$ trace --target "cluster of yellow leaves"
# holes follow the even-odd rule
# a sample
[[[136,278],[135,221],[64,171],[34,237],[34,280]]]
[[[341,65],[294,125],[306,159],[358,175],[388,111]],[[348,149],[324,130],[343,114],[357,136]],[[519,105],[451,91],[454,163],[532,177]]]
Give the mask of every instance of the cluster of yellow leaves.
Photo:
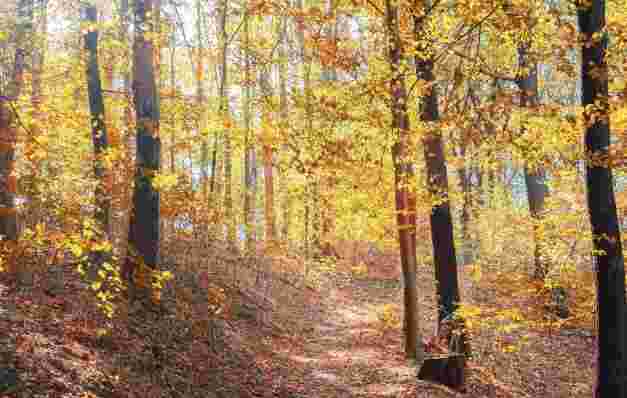
[[[398,329],[401,325],[401,320],[400,311],[398,305],[394,304],[385,304],[376,311],[377,317],[380,323],[383,330],[394,329]]]
[[[360,278],[364,277],[368,275],[368,267],[364,262],[360,262],[359,264],[352,267],[351,268],[352,276],[355,278]]]

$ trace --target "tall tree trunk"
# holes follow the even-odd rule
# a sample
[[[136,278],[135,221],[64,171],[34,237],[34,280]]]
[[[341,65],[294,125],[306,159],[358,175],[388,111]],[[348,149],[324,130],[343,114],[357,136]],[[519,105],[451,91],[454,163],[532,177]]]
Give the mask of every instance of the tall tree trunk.
[[[111,201],[110,190],[112,184],[108,181],[111,177],[104,163],[103,158],[109,147],[105,117],[105,111],[99,67],[98,56],[98,40],[99,32],[96,26],[97,22],[97,10],[95,5],[85,4],[83,10],[83,20],[89,27],[84,36],[84,42],[88,55],[86,74],[88,89],[89,106],[92,131],[92,138],[94,149],[94,172],[97,182],[95,193],[95,218],[99,229],[100,239],[109,240],[111,235]],[[96,251],[92,253],[92,264],[91,271],[97,271],[108,256],[108,252]],[[90,277],[95,277],[95,272],[91,273]]]
[[[401,63],[404,56],[400,34],[398,6],[394,5],[390,0],[386,0],[386,25],[389,43],[389,50],[388,54],[392,77],[390,84],[392,103],[392,127],[396,134],[396,141],[392,148],[392,153],[395,170],[395,193],[400,254],[404,284],[404,306],[405,314],[404,318],[405,350],[406,357],[415,359],[420,363],[424,358],[424,354],[421,335],[419,331],[419,321],[417,287],[417,271],[415,223],[411,214],[416,213],[415,204],[410,198],[409,182],[413,181],[415,174],[410,160],[409,135],[410,127],[407,112],[407,95],[404,76],[401,72]]]
[[[534,238],[535,242],[534,257],[535,268],[534,273],[535,278],[543,280],[547,273],[548,267],[542,256],[543,246],[543,237],[539,223],[542,221],[544,209],[545,198],[549,192],[545,182],[545,172],[543,166],[531,165],[527,163],[524,170],[526,187],[530,213],[534,221]],[[529,70],[527,74],[520,77],[517,82],[520,90],[520,107],[534,109],[538,104],[538,96],[537,63],[533,62],[529,59],[529,48],[531,43],[524,43],[518,47],[519,64],[522,70]],[[521,134],[525,134],[525,128],[523,125]]]
[[[583,37],[581,74],[582,78],[582,102],[586,124],[585,135],[585,143],[586,153],[591,157],[586,160],[586,178],[588,207],[593,236],[594,260],[596,265],[598,318],[596,382],[594,392],[594,398],[627,397],[626,377],[627,367],[626,327],[625,322],[625,280],[624,261],[613,186],[613,178],[611,166],[607,161],[609,155],[610,137],[608,91],[608,67],[606,61],[608,34],[605,30],[605,0],[592,0],[590,5],[579,4],[577,13],[579,27]]]
[[[280,31],[280,41],[278,49],[278,53],[280,61],[279,66],[279,94],[280,98],[279,106],[281,129],[281,136],[282,140],[286,140],[288,135],[289,123],[288,94],[287,86],[288,62],[285,58],[287,54],[287,18],[283,16]],[[279,173],[279,181],[282,200],[282,216],[281,235],[284,242],[288,243],[289,237],[292,203],[289,192],[288,174],[288,169],[286,168]],[[287,151],[287,145],[284,144],[281,149],[283,152]]]
[[[125,274],[133,276],[131,282],[133,287],[144,289],[149,287],[151,271],[157,268],[159,261],[160,224],[159,219],[159,192],[152,186],[152,181],[160,166],[161,143],[159,136],[159,111],[153,59],[154,53],[152,41],[146,38],[147,34],[151,29],[149,16],[154,12],[154,0],[136,0],[134,5],[135,29],[133,85],[137,130],[136,169],[133,196],[133,206],[130,217],[129,238],[129,252],[126,259]]]
[[[418,44],[418,54],[415,58],[417,78],[429,84],[428,92],[422,95],[420,106],[420,117],[427,127],[423,142],[428,184],[432,196],[437,197],[439,204],[432,206],[430,220],[438,300],[438,323],[439,327],[443,326],[443,322],[451,320],[460,300],[457,265],[454,241],[453,225],[448,197],[448,180],[444,148],[440,132],[433,130],[435,125],[439,120],[438,95],[433,71],[434,65],[431,57],[423,58],[430,49],[423,45]],[[420,17],[414,17],[415,40],[420,40],[425,21]],[[447,333],[447,338],[452,338],[451,333]]]
[[[121,195],[121,208],[124,209],[122,238],[126,245],[120,254],[120,258],[124,258],[128,255],[130,244],[129,240],[130,226],[129,228],[132,209],[131,202],[132,194],[131,192],[133,184],[129,183],[134,179],[135,169],[134,161],[136,148],[136,135],[131,129],[133,121],[133,115],[131,103],[131,85],[130,62],[124,63],[123,82],[123,90],[125,98],[124,105],[124,113],[123,122],[125,133],[124,141],[125,151],[123,155],[124,168],[121,174],[122,180],[128,183],[123,185],[123,189]],[[119,41],[125,43],[129,42],[128,32],[130,7],[129,9],[129,0],[120,0],[120,10]],[[131,52],[125,45],[123,59],[128,61],[131,57]]]
[[[202,7],[201,0],[196,0],[197,24],[197,45],[198,52],[197,56],[196,71],[196,105],[198,109],[198,113],[197,133],[201,140],[201,185],[204,198],[207,200],[208,188],[208,139],[205,131],[205,116],[204,81],[204,59],[202,43],[202,21],[201,17]]]
[[[232,186],[232,152],[230,132],[231,127],[230,116],[230,110],[228,94],[228,67],[227,63],[228,45],[227,25],[228,7],[228,0],[222,0],[220,20],[220,26],[221,58],[220,105],[220,113],[224,121],[227,121],[224,132],[224,218],[227,230],[227,241],[231,248],[235,248],[236,240],[236,227],[233,215]]]
[[[272,121],[273,119],[271,106],[272,98],[272,88],[270,84],[269,70],[265,67],[260,73],[259,85],[261,89],[263,100],[262,128],[267,129],[262,135],[262,140],[264,179],[264,211],[266,247],[273,247],[276,242],[276,236],[274,204],[274,171],[273,169],[274,153],[272,145],[274,131],[272,129]]]
[[[14,124],[16,119],[15,102],[19,99],[23,86],[23,78],[26,60],[28,36],[32,31],[33,11],[33,0],[19,0],[17,8],[17,21],[15,37],[16,43],[13,74],[5,97],[0,96],[0,235],[3,239],[2,251],[8,260],[8,271],[15,273],[18,284],[28,286],[32,285],[32,273],[19,267],[13,249],[17,243],[19,236],[17,213],[15,202],[17,187],[17,180],[14,173],[15,163],[15,149],[17,138],[17,128]]]
[[[315,256],[319,255],[320,243],[319,202],[319,180],[316,174],[318,170],[311,170],[307,170],[306,183],[309,185],[306,191],[305,200],[309,209],[307,222],[309,226],[307,240],[307,256]],[[313,100],[311,78],[312,72],[312,55],[307,53],[303,34],[301,43],[304,62],[304,79],[303,86],[305,98],[305,110],[306,128],[307,134],[313,134],[314,129],[313,108]]]
[[[311,134],[313,130],[313,120],[311,82],[312,64],[312,56],[308,53],[305,40],[304,24],[301,17],[299,17],[296,31],[300,49],[300,57],[303,69],[303,93],[305,100],[304,108],[305,112],[305,128],[307,134]],[[314,208],[316,204],[313,196],[317,190],[315,186],[316,180],[308,165],[305,170],[305,184],[307,184],[304,193],[305,221],[304,238],[305,256],[308,257],[313,254],[314,249],[320,246],[316,240],[316,231],[312,230],[314,226],[312,222],[316,212]],[[295,7],[300,10],[304,10],[303,4],[303,0],[295,0]]]
[[[462,266],[468,264],[472,263],[473,259],[472,250],[472,240],[470,232],[471,195],[472,195],[470,180],[470,169],[467,165],[466,159],[467,151],[467,144],[466,140],[462,138],[463,142],[460,144],[459,153],[460,157],[464,159],[457,171],[459,178],[460,187],[463,194],[463,199],[460,225],[461,223],[462,255]]]
[[[245,130],[244,169],[244,207],[245,247],[247,251],[254,251],[256,244],[256,233],[255,216],[256,204],[257,182],[257,166],[255,145],[252,138],[251,119],[251,85],[253,82],[251,75],[250,44],[250,17],[246,13],[244,22],[245,70],[245,81],[244,116]]]
[[[16,118],[14,111],[15,103],[21,94],[23,86],[23,78],[25,66],[26,48],[28,35],[32,30],[33,0],[19,0],[17,8],[17,21],[15,39],[16,45],[12,79],[9,83],[6,96],[0,96],[0,234],[6,241],[13,242],[18,240],[17,210],[15,206],[16,186],[16,178],[14,174],[15,158],[15,149],[17,130],[14,124]]]
[[[33,227],[42,220],[43,211],[47,206],[42,201],[40,186],[43,176],[43,160],[35,150],[38,139],[42,132],[42,121],[41,105],[43,98],[43,83],[42,79],[46,41],[46,35],[47,25],[46,16],[47,0],[42,0],[38,6],[36,15],[33,19],[34,25],[32,31],[33,35],[31,52],[32,56],[32,91],[31,98],[33,123],[31,127],[29,136],[25,143],[24,157],[28,164],[27,174],[23,179],[22,187],[25,194],[29,196],[29,205],[28,214],[30,219],[25,224],[29,227]]]
[[[330,255],[335,252],[332,247],[334,228],[335,230],[335,218],[334,203],[332,199],[332,193],[335,187],[335,177],[330,173],[323,173],[320,177],[319,187],[320,195],[319,200],[323,203],[320,207],[320,237],[322,248],[321,250],[323,254]],[[326,13],[328,18],[335,16],[334,22],[325,26],[324,35],[331,46],[337,46],[337,34],[340,15],[335,15],[335,6],[333,0],[328,0],[326,6]],[[324,65],[321,78],[323,84],[334,84],[337,80],[338,75],[334,65],[335,59],[331,57],[330,61],[331,65]]]
[[[176,84],[176,46],[175,33],[173,29],[170,40],[170,85],[172,96],[172,101],[175,102],[177,93]],[[175,112],[171,112],[171,120],[170,143],[169,147],[170,153],[170,173],[176,173],[176,158],[175,154],[176,150],[176,121]]]

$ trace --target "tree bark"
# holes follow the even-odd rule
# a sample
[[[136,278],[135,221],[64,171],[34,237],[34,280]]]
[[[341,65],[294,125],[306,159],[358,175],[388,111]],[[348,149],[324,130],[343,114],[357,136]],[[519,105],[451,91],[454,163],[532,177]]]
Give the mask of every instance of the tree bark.
[[[244,119],[246,132],[245,133],[244,168],[244,183],[245,187],[244,198],[244,204],[245,236],[246,238],[245,247],[247,251],[251,251],[255,249],[256,243],[256,229],[255,216],[256,204],[257,182],[257,170],[256,151],[254,143],[252,139],[251,118],[251,84],[253,84],[251,75],[250,44],[250,25],[249,16],[246,14],[244,24],[245,68],[245,78]]]
[[[159,122],[160,118],[153,60],[154,50],[151,40],[146,38],[146,34],[150,29],[148,16],[154,12],[154,0],[136,0],[134,5],[135,29],[133,84],[137,130],[135,183],[133,193],[133,206],[130,217],[129,238],[129,251],[126,261],[126,274],[131,277],[132,285],[141,289],[148,288],[150,283],[150,272],[158,267],[159,259],[160,225],[159,220],[159,193],[152,185],[152,180],[160,168],[160,158],[161,144],[159,136]]]
[[[99,67],[98,54],[98,41],[99,33],[97,27],[97,9],[95,5],[85,4],[83,11],[83,20],[89,26],[84,36],[84,42],[88,58],[86,71],[90,117],[90,124],[92,128],[92,140],[94,148],[94,173],[97,180],[95,191],[95,218],[100,230],[100,239],[109,240],[111,233],[111,202],[110,189],[112,184],[108,181],[111,177],[104,163],[103,158],[109,147],[105,117],[105,111]],[[99,252],[93,252],[93,269],[97,270],[107,257],[107,253]]]
[[[125,47],[123,58],[125,62],[123,76],[123,89],[125,97],[124,105],[124,138],[125,152],[123,155],[124,163],[124,167],[120,174],[123,181],[129,182],[134,179],[135,167],[134,163],[136,147],[136,135],[131,129],[133,122],[133,113],[131,103],[131,75],[129,70],[130,64],[129,60],[133,54]],[[128,183],[123,185],[121,192],[121,202],[120,207],[124,209],[122,237],[126,243],[126,247],[122,247],[124,251],[120,254],[120,258],[126,258],[129,253],[129,247],[130,219],[132,211],[131,205],[133,184]],[[120,0],[120,22],[118,36],[120,42],[128,43],[129,39],[128,35],[129,19],[130,11],[129,4],[129,0]],[[122,271],[126,272],[124,266]]]
[[[176,96],[177,91],[176,86],[176,65],[175,67],[176,59],[176,38],[174,30],[171,35],[170,42],[170,87],[172,91],[172,95]],[[176,121],[175,112],[171,112],[171,116],[170,147],[170,172],[175,174],[176,170]]]
[[[47,0],[41,0],[37,7],[36,19],[33,15],[32,41],[32,60],[31,64],[32,86],[31,102],[32,108],[32,123],[29,136],[25,143],[24,152],[24,157],[28,162],[28,168],[27,175],[23,177],[21,184],[22,190],[29,198],[28,220],[23,220],[24,226],[33,227],[41,220],[47,205],[42,201],[40,186],[45,174],[43,170],[45,165],[42,158],[35,151],[37,139],[41,135],[42,119],[41,106],[43,99],[43,72],[47,30],[46,12],[47,8]]]
[[[415,220],[412,216],[415,212],[415,201],[410,200],[410,191],[407,184],[414,179],[413,166],[410,162],[409,133],[410,128],[407,110],[407,95],[404,77],[400,69],[403,56],[403,50],[400,35],[398,6],[392,4],[391,0],[386,0],[386,25],[389,43],[388,57],[391,69],[392,77],[390,88],[392,100],[392,127],[397,137],[392,148],[392,153],[395,170],[395,195],[400,253],[404,285],[404,320],[405,352],[406,358],[422,362],[424,358],[424,350],[419,330],[419,321],[416,271],[417,267],[416,250]]]
[[[417,78],[430,84],[429,91],[422,97],[420,107],[420,118],[428,126],[428,131],[423,139],[424,151],[429,188],[432,195],[442,202],[432,207],[430,219],[438,299],[438,320],[440,325],[446,320],[450,320],[456,309],[460,299],[452,220],[448,195],[448,180],[443,142],[440,133],[433,130],[433,124],[439,120],[438,99],[433,70],[433,62],[431,58],[424,59],[420,55],[415,58]],[[416,39],[419,39],[423,23],[418,16],[414,18]],[[424,52],[427,48],[419,48],[420,53]]]
[[[336,179],[331,173],[321,173],[319,184],[320,195],[319,200],[322,204],[320,207],[320,229],[321,251],[323,255],[332,255],[335,251],[332,246],[335,228],[335,219],[336,215],[332,195],[336,183]],[[324,34],[328,42],[337,45],[337,37],[338,25],[340,16],[335,14],[335,9],[334,0],[328,0],[326,6],[326,11],[327,17],[331,19],[335,15],[334,23],[325,25]],[[323,84],[334,84],[338,78],[338,74],[332,59],[331,64],[323,66],[322,71],[321,80]]]
[[[467,152],[467,143],[463,137],[463,141],[460,145],[459,150],[459,155],[464,161],[457,170],[459,178],[459,183],[463,196],[462,210],[460,220],[461,226],[462,252],[462,266],[472,263],[473,259],[473,252],[472,239],[470,231],[471,198],[472,194],[470,176],[470,169],[467,165],[465,159]]]
[[[529,206],[531,216],[534,222],[533,228],[535,245],[534,254],[534,265],[535,263],[534,276],[535,278],[543,281],[548,271],[548,266],[544,260],[542,255],[543,249],[543,238],[539,224],[542,220],[544,210],[545,198],[548,194],[548,188],[545,182],[545,171],[543,167],[538,165],[531,165],[527,162],[524,172]],[[524,43],[518,47],[519,62],[521,69],[528,69],[529,73],[520,77],[517,82],[520,90],[520,104],[521,108],[535,108],[538,104],[538,96],[537,63],[533,62],[529,59],[529,51],[530,43]],[[523,124],[521,134],[525,134],[525,127]]]
[[[33,0],[19,0],[17,8],[17,21],[15,39],[16,45],[12,78],[9,84],[6,96],[0,96],[0,235],[10,242],[16,242],[18,237],[17,210],[15,206],[15,199],[17,182],[14,174],[15,160],[15,149],[17,133],[14,123],[16,118],[14,102],[19,98],[23,87],[27,39],[28,34],[32,30]]]
[[[202,37],[202,22],[201,17],[202,7],[201,0],[196,0],[197,24],[197,51],[198,49],[196,68],[195,72],[196,76],[196,105],[198,109],[197,135],[201,138],[201,183],[203,195],[206,201],[208,198],[208,136],[204,131],[205,127],[205,103],[203,82],[204,72]]]
[[[609,157],[610,135],[608,93],[608,67],[606,61],[608,38],[605,28],[605,0],[592,0],[590,5],[578,4],[578,24],[583,37],[581,74],[582,78],[582,102],[586,124],[585,132],[587,200],[593,236],[594,258],[596,267],[597,285],[598,327],[596,361],[596,384],[594,390],[595,398],[623,397],[627,395],[626,376],[627,366],[627,358],[625,314],[625,280],[624,261],[614,191],[611,165],[608,161]]]
[[[263,166],[264,174],[264,209],[265,233],[266,247],[272,247],[276,241],[276,228],[274,206],[274,171],[273,167],[274,159],[273,141],[274,137],[274,131],[263,131],[262,136]],[[272,116],[272,112],[270,104],[272,100],[272,89],[270,82],[269,72],[265,65],[259,76],[259,85],[261,89],[262,97],[262,129],[271,129]]]
[[[287,139],[289,126],[288,91],[287,87],[288,73],[287,67],[288,61],[284,59],[287,53],[287,18],[282,16],[280,43],[278,49],[278,53],[280,61],[279,68],[279,86],[280,104],[281,136],[283,140]],[[291,212],[292,202],[289,191],[288,174],[288,169],[284,168],[279,175],[280,190],[282,195],[282,219],[281,234],[283,241],[289,244],[289,238],[291,218]],[[287,145],[283,144],[281,149],[283,153],[287,150]]]
[[[236,236],[236,230],[235,221],[233,217],[232,184],[232,150],[230,132],[230,122],[224,131],[224,218],[227,230],[227,242],[231,248],[235,248]],[[228,9],[228,0],[222,0],[220,19],[220,41],[222,46],[221,55],[222,59],[221,66],[220,99],[220,113],[224,121],[230,120],[230,111],[228,93],[228,67],[227,63],[228,45],[227,25]]]

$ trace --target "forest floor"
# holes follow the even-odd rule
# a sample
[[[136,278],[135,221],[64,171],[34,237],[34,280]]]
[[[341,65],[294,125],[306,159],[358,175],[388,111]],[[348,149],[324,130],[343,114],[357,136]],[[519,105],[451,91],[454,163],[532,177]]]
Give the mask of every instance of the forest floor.
[[[16,390],[0,397],[61,397],[65,398],[182,397],[234,398],[241,397],[313,398],[372,397],[426,397],[441,398],[464,397],[560,397],[591,395],[593,340],[586,334],[559,332],[549,334],[532,330],[519,331],[498,338],[517,339],[523,332],[528,339],[525,349],[515,354],[494,350],[494,334],[479,332],[472,342],[480,357],[470,362],[465,393],[415,379],[416,369],[404,361],[399,327],[383,327],[380,315],[386,306],[400,301],[397,263],[387,258],[370,268],[368,274],[358,278],[351,276],[350,267],[339,267],[333,275],[324,277],[318,289],[307,296],[301,311],[291,314],[300,325],[297,332],[271,333],[251,319],[232,319],[219,322],[212,340],[192,322],[182,321],[171,315],[129,310],[128,316],[109,321],[99,315],[90,298],[94,294],[80,287],[80,282],[70,268],[66,269],[63,294],[51,297],[45,293],[43,279],[37,280],[31,289],[17,291],[7,275],[0,274],[0,328],[3,350],[12,347],[19,380]],[[420,273],[422,332],[427,337],[433,333],[435,312],[433,303],[433,275]],[[492,292],[469,286],[468,277],[462,276],[462,292],[471,301],[487,301]],[[101,333],[105,326],[113,330],[108,336]],[[0,357],[4,362],[11,353],[3,352]]]

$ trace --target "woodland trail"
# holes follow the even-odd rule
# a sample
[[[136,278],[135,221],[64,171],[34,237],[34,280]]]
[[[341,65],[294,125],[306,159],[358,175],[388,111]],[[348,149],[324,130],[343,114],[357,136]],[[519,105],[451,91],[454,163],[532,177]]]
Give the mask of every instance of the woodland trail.
[[[416,381],[416,368],[411,366],[405,361],[402,349],[400,332],[397,328],[389,330],[382,329],[377,315],[384,304],[397,302],[399,292],[398,279],[354,279],[343,283],[329,283],[322,287],[322,312],[317,317],[320,321],[311,325],[306,334],[296,339],[277,338],[273,342],[273,364],[280,365],[273,370],[273,382],[292,394],[286,397],[329,397],[435,397],[440,387]],[[421,386],[417,395],[417,383]]]

